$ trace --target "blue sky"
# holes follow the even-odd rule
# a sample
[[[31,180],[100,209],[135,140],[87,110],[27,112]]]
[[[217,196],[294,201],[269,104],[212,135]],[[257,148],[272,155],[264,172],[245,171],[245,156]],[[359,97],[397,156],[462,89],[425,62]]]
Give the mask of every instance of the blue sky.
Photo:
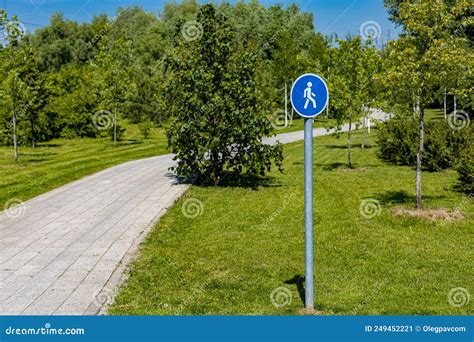
[[[260,0],[261,4],[270,5],[278,3],[285,4],[296,2],[303,10],[314,14],[316,30],[325,34],[337,33],[341,38],[348,34],[358,34],[363,23],[370,22],[376,22],[385,38],[390,30],[391,39],[395,37],[397,30],[389,20],[382,0],[297,0],[293,1],[283,0]],[[169,0],[0,0],[1,7],[5,6],[9,15],[17,14],[29,31],[49,23],[50,16],[55,12],[62,12],[66,18],[81,22],[90,21],[91,17],[96,14],[105,13],[112,17],[118,7],[137,4],[141,6],[146,10],[158,13],[162,10],[163,6]]]

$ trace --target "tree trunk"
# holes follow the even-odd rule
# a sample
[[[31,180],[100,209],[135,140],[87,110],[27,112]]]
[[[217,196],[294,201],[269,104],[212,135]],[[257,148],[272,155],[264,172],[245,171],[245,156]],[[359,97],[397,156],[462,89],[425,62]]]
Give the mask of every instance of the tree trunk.
[[[18,150],[17,133],[17,129],[15,107],[14,105],[14,112],[12,118],[13,130],[13,134],[14,152],[14,159],[17,164],[18,161]]]
[[[218,186],[221,180],[222,173],[222,169],[220,165],[219,154],[214,152],[211,154],[211,160],[213,164],[213,181],[215,186]]]
[[[363,125],[362,130],[362,139],[361,148],[365,148],[365,136],[366,120],[367,120],[364,108],[364,105],[362,109],[363,113],[363,117],[362,121]]]
[[[16,115],[17,105],[17,75],[15,75],[13,86],[12,102],[13,108],[12,120],[13,130],[13,134],[14,154],[14,160],[16,164],[18,161],[18,151],[17,130],[17,124],[16,119],[17,119]]]
[[[114,127],[113,138],[114,146],[116,146],[117,138],[117,100],[115,99],[114,117],[114,123],[113,121]]]
[[[419,110],[420,115],[419,132],[419,147],[417,156],[416,177],[416,193],[417,209],[422,209],[422,169],[421,171],[422,165],[422,156],[424,148],[424,108],[420,106],[420,112]]]
[[[34,120],[30,118],[30,122],[31,136],[31,143],[32,149],[35,149],[36,143],[35,125],[35,124]]]
[[[447,89],[445,86],[444,93],[443,105],[444,111],[444,117],[446,121],[447,118]]]
[[[349,122],[348,139],[348,164],[349,168],[352,168],[351,148],[351,137],[352,119],[352,112],[349,117]]]
[[[285,81],[285,128],[288,127],[288,99],[287,88],[287,84]]]

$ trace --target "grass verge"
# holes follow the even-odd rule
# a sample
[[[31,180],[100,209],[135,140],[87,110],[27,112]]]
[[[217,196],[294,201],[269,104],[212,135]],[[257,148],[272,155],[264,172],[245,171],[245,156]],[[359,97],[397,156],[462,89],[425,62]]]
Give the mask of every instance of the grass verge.
[[[4,209],[5,204],[10,200],[16,198],[24,201],[60,186],[115,165],[131,160],[139,159],[167,153],[166,135],[163,129],[154,129],[152,136],[146,140],[142,138],[136,125],[123,125],[127,130],[122,140],[115,147],[109,138],[87,139],[58,139],[45,143],[41,143],[34,149],[27,147],[20,147],[19,164],[15,163],[13,159],[13,149],[9,147],[0,147],[0,212]]]
[[[346,141],[332,136],[315,139],[314,167],[315,171],[315,292],[316,310],[329,314],[359,315],[430,314],[465,315],[474,313],[472,301],[460,307],[453,306],[457,287],[473,293],[472,248],[474,240],[472,235],[474,203],[453,190],[457,174],[451,170],[422,174],[425,207],[459,210],[465,215],[463,220],[433,221],[393,215],[393,208],[415,206],[415,173],[412,168],[389,165],[376,158],[373,135],[367,138],[368,148],[353,148],[354,169],[346,169]],[[161,220],[142,245],[129,273],[128,281],[123,285],[109,313],[115,315],[160,315],[217,314],[272,315],[301,314],[304,268],[303,201],[303,141],[285,146],[285,174],[272,173],[268,183],[255,189],[234,187],[223,188],[193,187]],[[360,145],[360,135],[354,141]]]

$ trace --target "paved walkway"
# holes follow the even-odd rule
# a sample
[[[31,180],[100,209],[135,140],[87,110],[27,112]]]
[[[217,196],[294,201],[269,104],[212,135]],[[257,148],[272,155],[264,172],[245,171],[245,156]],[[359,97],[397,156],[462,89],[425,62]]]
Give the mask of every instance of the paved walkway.
[[[178,184],[168,170],[173,165],[172,154],[124,163],[56,189],[24,203],[16,209],[14,215],[10,212],[0,212],[0,315],[68,315],[97,314],[112,298],[116,287],[121,280],[125,268],[132,258],[137,247],[156,222],[177,199],[187,191],[188,185]],[[293,132],[277,136],[283,144],[304,139],[302,132]],[[329,134],[325,129],[314,129],[314,137]],[[382,119],[385,115],[375,112],[374,117]],[[266,143],[274,143],[276,138],[268,138]]]
[[[130,162],[116,166],[61,187],[23,203],[24,214],[17,218],[5,212],[0,214],[0,313],[5,315],[66,314],[95,314],[109,299],[123,272],[123,267],[130,258],[138,244],[157,220],[187,189],[186,185],[176,184],[168,169],[173,163],[171,154]]]

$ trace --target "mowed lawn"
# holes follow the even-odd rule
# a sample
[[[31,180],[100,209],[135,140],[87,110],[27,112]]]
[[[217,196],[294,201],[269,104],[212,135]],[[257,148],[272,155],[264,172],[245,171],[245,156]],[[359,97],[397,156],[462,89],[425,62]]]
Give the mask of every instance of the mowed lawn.
[[[373,136],[368,139],[368,149],[354,148],[353,154],[356,167],[353,171],[344,167],[346,160],[345,138],[330,137],[315,138],[314,166],[315,170],[315,308],[325,314],[350,315],[442,314],[451,315],[473,314],[473,300],[461,307],[450,306],[448,295],[454,288],[463,288],[474,294],[473,253],[474,204],[471,199],[453,190],[457,176],[453,170],[436,173],[425,172],[423,176],[424,203],[426,207],[457,209],[466,215],[464,220],[432,222],[392,215],[392,209],[401,206],[412,208],[415,202],[415,172],[412,168],[389,165],[377,159]],[[285,145],[285,174],[273,172],[268,183],[255,189],[234,187],[219,188],[194,186],[161,220],[143,244],[124,284],[109,311],[113,315],[171,315],[212,314],[275,315],[302,314],[303,303],[299,293],[303,291],[301,279],[304,274],[303,167],[303,142]],[[365,198],[379,201],[381,208],[380,214],[372,218],[361,216],[360,205]],[[273,290],[277,304],[288,304],[281,307],[274,306],[270,298]],[[292,298],[280,288],[289,289]],[[360,144],[360,135],[355,142]]]
[[[149,157],[167,153],[166,132],[162,129],[155,128],[149,139],[143,139],[136,125],[121,123],[127,130],[122,140],[115,147],[110,138],[86,139],[59,139],[44,143],[40,143],[34,150],[30,147],[20,147],[20,155],[18,165],[13,160],[13,147],[0,147],[0,212],[4,209],[5,204],[14,199],[24,201],[62,185],[107,168],[127,161]]]

